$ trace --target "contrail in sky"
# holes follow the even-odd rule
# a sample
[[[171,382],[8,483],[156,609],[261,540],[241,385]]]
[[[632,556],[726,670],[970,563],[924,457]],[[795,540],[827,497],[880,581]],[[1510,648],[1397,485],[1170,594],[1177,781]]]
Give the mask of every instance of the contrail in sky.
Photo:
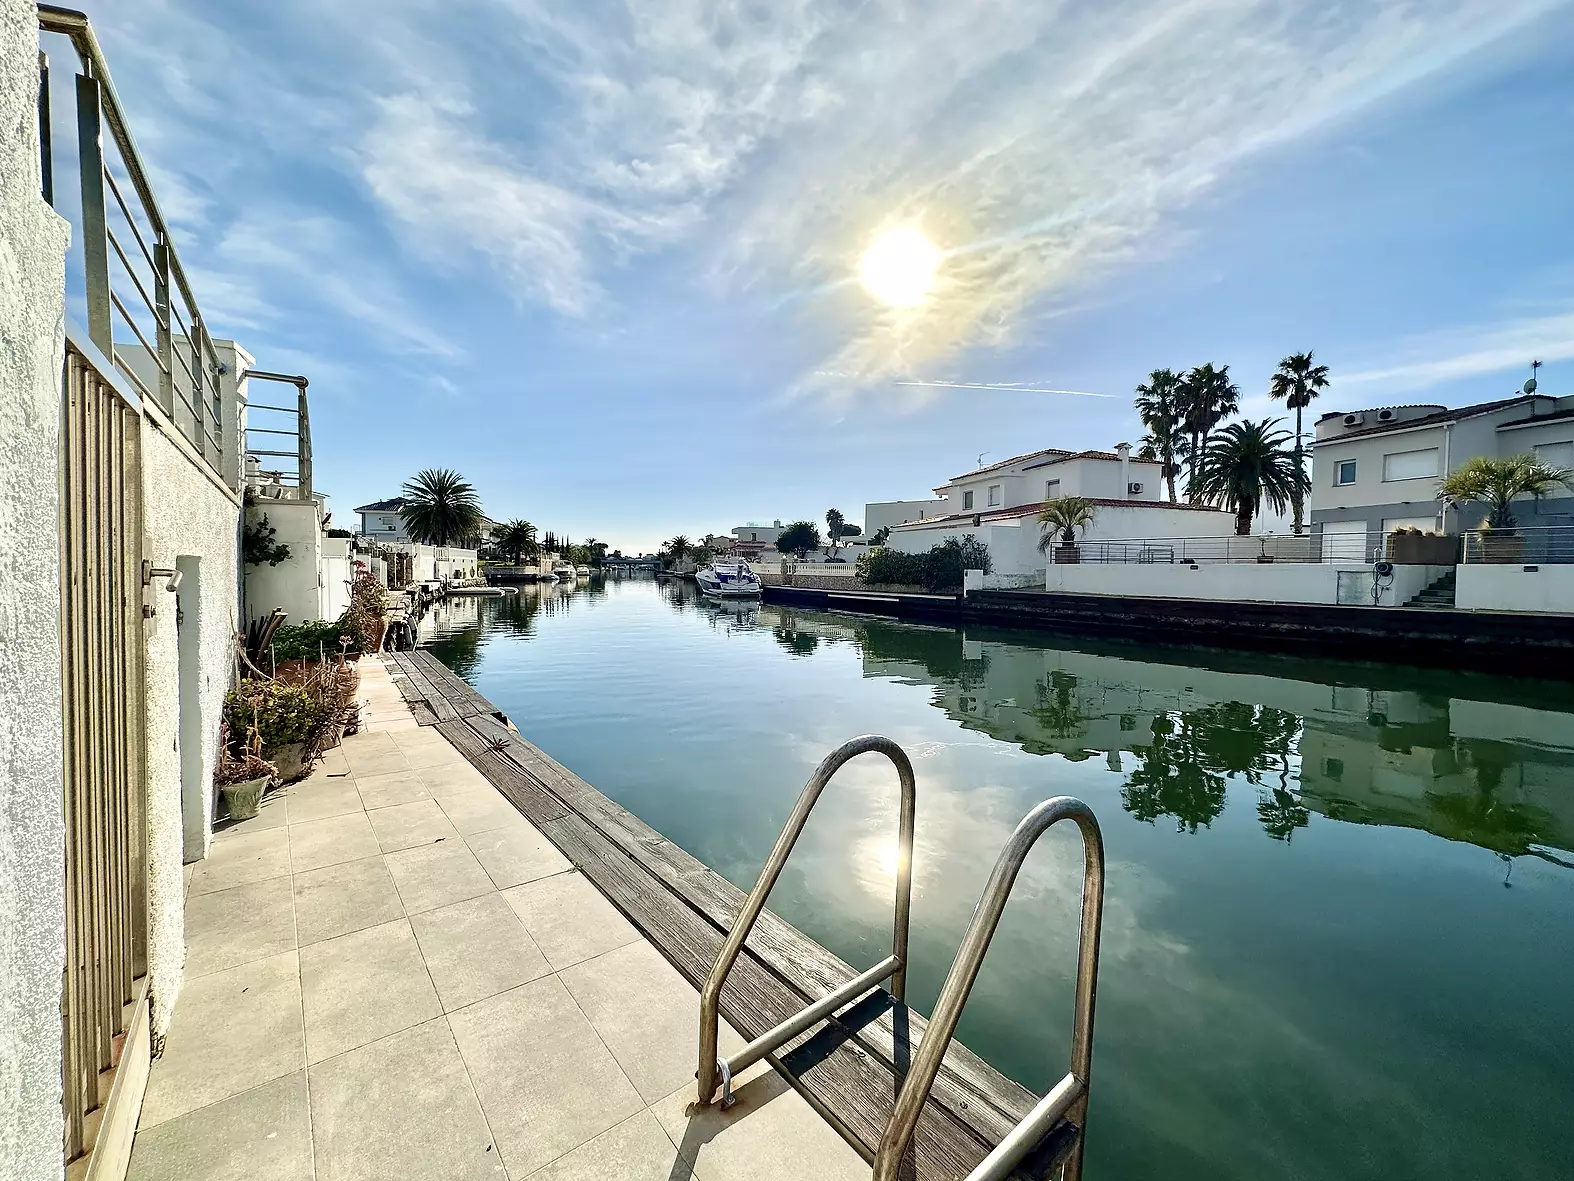
[[[1035,383],[988,383],[909,380],[896,380],[892,384],[897,386],[931,388],[984,390],[1010,392],[1069,395],[1102,398],[1112,398],[1116,395],[1044,387]]]

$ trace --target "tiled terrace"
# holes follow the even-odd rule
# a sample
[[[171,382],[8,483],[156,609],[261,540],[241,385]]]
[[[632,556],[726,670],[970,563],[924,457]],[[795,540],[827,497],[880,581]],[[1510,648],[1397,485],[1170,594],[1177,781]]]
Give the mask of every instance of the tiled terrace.
[[[266,801],[259,816],[218,833],[209,858],[188,868],[186,976],[162,1056],[152,1068],[130,1170],[132,1181],[385,1181],[603,1178],[657,1181],[868,1177],[868,1166],[764,1063],[744,1074],[736,1107],[692,1110],[698,994],[574,867],[433,729],[417,727],[379,661],[361,663],[366,728],[334,750],[309,778]],[[741,1043],[724,1029],[724,1052]]]

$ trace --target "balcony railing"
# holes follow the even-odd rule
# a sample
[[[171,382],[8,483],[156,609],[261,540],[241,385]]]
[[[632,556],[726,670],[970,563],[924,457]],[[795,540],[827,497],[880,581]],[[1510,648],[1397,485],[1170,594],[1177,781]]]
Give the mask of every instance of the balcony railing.
[[[1083,563],[1170,564],[1369,562],[1373,557],[1364,534],[1304,534],[1157,538],[1081,541],[1079,559]],[[1049,552],[1053,561],[1053,546]]]
[[[1574,563],[1574,526],[1538,526],[1495,530],[1485,533],[1473,530],[1464,535],[1463,560],[1466,564],[1492,563],[1549,565]]]
[[[269,402],[248,401],[245,432],[246,478],[294,489],[300,499],[310,499],[313,493],[311,437],[307,395],[308,381],[306,377],[248,369],[242,376],[248,381],[265,381],[294,385],[296,392],[294,405]],[[251,426],[253,412],[269,412],[262,426]]]
[[[73,224],[73,248],[68,259],[67,306],[84,319],[88,337],[145,401],[161,410],[209,465],[223,476],[224,431],[220,376],[224,372],[126,121],[102,53],[85,14],[41,3],[38,7],[40,31],[68,39],[80,69],[69,86],[53,77],[48,54],[40,52],[41,179],[44,198]],[[75,168],[63,165],[70,145],[55,141],[75,138]],[[74,172],[77,184],[62,184]]]

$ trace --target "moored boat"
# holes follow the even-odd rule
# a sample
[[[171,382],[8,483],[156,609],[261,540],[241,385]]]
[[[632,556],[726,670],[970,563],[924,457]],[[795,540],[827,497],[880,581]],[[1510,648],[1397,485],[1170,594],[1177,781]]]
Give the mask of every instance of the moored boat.
[[[745,561],[717,561],[696,571],[695,579],[703,593],[720,598],[758,597],[762,591],[760,581]]]

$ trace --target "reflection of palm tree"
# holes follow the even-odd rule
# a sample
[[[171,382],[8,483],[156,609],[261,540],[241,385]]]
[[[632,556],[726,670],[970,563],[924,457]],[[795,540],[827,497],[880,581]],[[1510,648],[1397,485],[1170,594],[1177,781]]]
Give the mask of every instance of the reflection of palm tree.
[[[1064,739],[1083,736],[1087,731],[1087,717],[1081,706],[1081,701],[1076,692],[1078,679],[1072,674],[1057,670],[1050,672],[1047,678],[1039,678],[1035,683],[1036,706],[1029,713],[1055,738]]]
[[[807,656],[812,654],[819,645],[819,637],[812,632],[798,630],[797,616],[792,611],[782,610],[777,624],[773,629],[773,636],[780,645],[795,656]]]
[[[1280,787],[1260,792],[1257,807],[1259,819],[1267,835],[1271,838],[1289,843],[1295,830],[1308,826],[1310,813],[1296,794],[1284,788]]]
[[[1159,816],[1175,816],[1177,831],[1196,833],[1199,826],[1207,827],[1223,810],[1226,796],[1225,779],[1203,763],[1192,732],[1186,727],[1184,713],[1180,727],[1167,715],[1154,719],[1152,744],[1132,748],[1143,762],[1130,773],[1121,794],[1124,808],[1139,820],[1153,824]]]

